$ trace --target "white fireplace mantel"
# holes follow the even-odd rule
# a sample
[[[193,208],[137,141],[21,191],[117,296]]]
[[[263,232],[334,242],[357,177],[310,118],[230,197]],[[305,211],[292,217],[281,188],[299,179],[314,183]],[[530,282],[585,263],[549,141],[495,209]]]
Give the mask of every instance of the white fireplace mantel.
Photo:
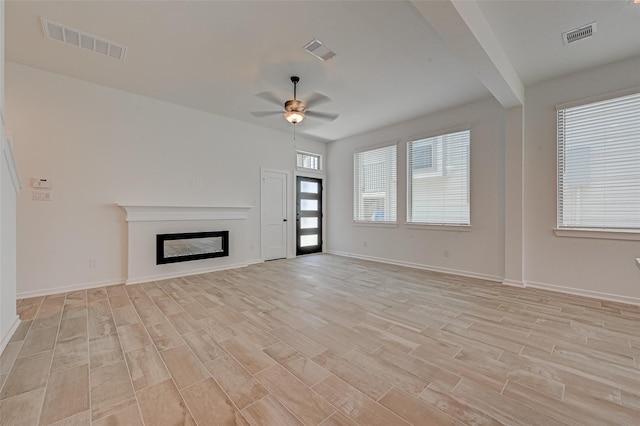
[[[247,220],[249,211],[254,206],[170,206],[148,205],[132,205],[118,204],[118,206],[124,208],[127,214],[126,221],[131,222],[158,221],[174,221],[197,220]]]

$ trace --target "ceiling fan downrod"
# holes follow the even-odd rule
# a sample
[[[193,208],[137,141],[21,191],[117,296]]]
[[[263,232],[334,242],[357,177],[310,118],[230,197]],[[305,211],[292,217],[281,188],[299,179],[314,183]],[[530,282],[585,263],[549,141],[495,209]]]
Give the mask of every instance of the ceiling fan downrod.
[[[291,76],[291,80],[294,85],[294,100],[297,100],[296,93],[297,84],[299,83],[300,79],[298,76]]]
[[[305,117],[306,105],[304,102],[297,100],[297,84],[301,79],[297,76],[291,76],[291,80],[294,86],[294,95],[293,99],[287,101],[284,106],[286,111],[284,115],[287,121],[295,125],[297,123],[301,122]]]

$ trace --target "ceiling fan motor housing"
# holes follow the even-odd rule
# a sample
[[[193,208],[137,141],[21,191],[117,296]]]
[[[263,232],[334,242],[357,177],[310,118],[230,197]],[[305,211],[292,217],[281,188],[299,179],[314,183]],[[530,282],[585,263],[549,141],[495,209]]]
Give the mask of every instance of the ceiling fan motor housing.
[[[284,107],[287,112],[296,111],[294,112],[304,113],[306,110],[306,104],[302,101],[294,99],[293,100],[289,100],[285,103]]]

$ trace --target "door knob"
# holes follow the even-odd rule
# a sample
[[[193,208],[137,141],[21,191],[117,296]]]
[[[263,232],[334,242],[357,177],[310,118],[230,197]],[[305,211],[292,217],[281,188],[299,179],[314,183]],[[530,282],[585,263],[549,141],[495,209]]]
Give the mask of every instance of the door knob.
[[[283,222],[287,222],[287,219],[285,218],[284,217]]]

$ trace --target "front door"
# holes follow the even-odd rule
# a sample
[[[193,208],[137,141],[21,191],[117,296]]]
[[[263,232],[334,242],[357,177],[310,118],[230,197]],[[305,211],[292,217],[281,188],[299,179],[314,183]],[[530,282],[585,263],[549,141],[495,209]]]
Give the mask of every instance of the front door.
[[[279,171],[270,171],[262,170],[261,198],[262,212],[262,256],[264,260],[270,260],[283,258],[287,258],[287,204],[286,200],[287,194],[287,173]]]
[[[322,180],[320,179],[298,176],[296,183],[296,254],[299,255],[322,252]]]

